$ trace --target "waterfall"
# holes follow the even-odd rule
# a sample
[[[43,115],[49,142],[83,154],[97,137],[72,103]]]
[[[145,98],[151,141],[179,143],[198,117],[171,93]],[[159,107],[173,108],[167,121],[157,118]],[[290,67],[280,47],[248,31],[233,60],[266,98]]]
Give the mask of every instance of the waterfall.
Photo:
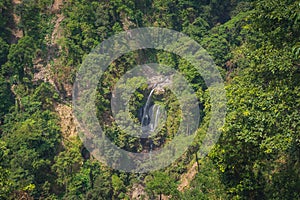
[[[149,120],[147,121],[146,122],[147,125],[149,121],[150,116],[149,115],[149,109],[148,109],[151,97],[153,93],[155,88],[153,88],[150,93],[147,99],[146,103],[144,107],[143,114],[141,122],[141,126],[143,127],[144,125],[144,121],[146,117],[146,120]]]
[[[151,104],[151,98],[155,89],[153,88],[147,98],[147,100],[144,106],[140,109],[139,114],[141,121],[142,137],[145,138],[149,137],[150,133],[155,131],[159,123],[160,113],[161,115],[161,110],[160,105],[156,104]]]
[[[154,132],[157,128],[160,122],[160,115],[163,114],[164,111],[159,104],[155,104],[151,103],[151,98],[155,89],[156,85],[155,85],[153,89],[151,90],[149,95],[148,96],[145,104],[139,111],[139,116],[141,120],[142,135],[141,138],[148,138],[149,140],[149,156],[150,160],[152,160],[153,142],[150,134]]]
[[[156,112],[154,112],[155,114],[154,120],[155,118],[154,122],[154,125],[153,130],[155,130],[158,125],[160,113],[160,106],[158,105],[154,105],[158,107],[157,108]]]
[[[150,118],[150,124],[149,124],[151,132],[152,131],[154,131],[158,125],[160,112],[160,106],[156,104],[154,104],[151,108],[150,106],[149,113],[151,117]]]

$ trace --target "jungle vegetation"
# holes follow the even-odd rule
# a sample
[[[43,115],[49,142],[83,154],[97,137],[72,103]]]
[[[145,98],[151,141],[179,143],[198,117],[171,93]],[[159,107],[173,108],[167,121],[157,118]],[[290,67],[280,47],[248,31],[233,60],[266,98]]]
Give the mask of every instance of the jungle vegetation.
[[[131,199],[134,188],[140,185],[144,191],[139,198],[157,199],[167,196],[171,199],[279,199],[300,199],[300,2],[296,0],[105,0],[0,0],[0,188],[0,199]],[[147,151],[146,143],[121,131],[111,117],[110,100],[114,86],[123,74],[135,65],[154,62],[171,66],[182,74],[190,83],[198,98],[201,120],[196,139],[193,144],[176,162],[161,170],[144,174],[132,174],[111,169],[95,159],[87,150],[76,135],[68,135],[63,127],[66,112],[59,112],[60,105],[71,108],[72,100],[71,92],[76,73],[85,57],[95,47],[107,38],[122,31],[140,27],[160,27],[172,29],[184,33],[195,40],[207,50],[212,57],[224,79],[227,101],[227,113],[225,125],[221,127],[222,135],[208,156],[200,157],[199,152],[201,141],[206,132],[210,117],[210,100],[207,88],[201,76],[189,62],[171,53],[150,49],[131,52],[115,60],[108,68],[101,80],[97,92],[97,114],[107,136],[122,149],[136,152]],[[168,111],[168,117],[153,141],[156,148],[172,139],[180,121],[180,109],[175,96],[167,89],[164,94],[154,95],[153,99]],[[130,111],[137,121],[139,109],[144,105],[150,92],[145,84],[133,94],[130,103]],[[197,172],[189,181],[189,186],[183,190],[178,190],[182,175],[188,173],[196,161],[198,163]]]

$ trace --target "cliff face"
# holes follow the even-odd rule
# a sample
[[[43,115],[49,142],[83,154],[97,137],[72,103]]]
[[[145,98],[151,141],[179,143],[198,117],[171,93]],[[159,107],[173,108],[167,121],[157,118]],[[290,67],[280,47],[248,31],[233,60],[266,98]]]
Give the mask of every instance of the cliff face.
[[[43,81],[51,84],[60,97],[60,100],[54,103],[54,111],[58,114],[59,118],[59,124],[61,128],[62,136],[67,139],[77,137],[76,126],[73,115],[71,103],[72,87],[68,82],[62,82],[60,85],[57,81],[57,75],[55,71],[58,68],[62,68],[64,67],[60,59],[62,49],[59,44],[59,40],[63,37],[63,29],[61,25],[65,17],[62,13],[62,9],[64,5],[64,0],[54,0],[53,5],[49,8],[52,18],[50,23],[54,25],[51,33],[45,36],[45,40],[47,43],[47,48],[44,56],[37,57],[34,62],[34,66],[35,72],[33,76],[33,81],[36,82]]]

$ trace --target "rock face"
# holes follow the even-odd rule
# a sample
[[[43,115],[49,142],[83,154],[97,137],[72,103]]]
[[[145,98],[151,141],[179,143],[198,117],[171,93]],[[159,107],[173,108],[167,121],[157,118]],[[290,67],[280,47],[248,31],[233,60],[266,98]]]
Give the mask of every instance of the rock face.
[[[146,76],[148,80],[149,89],[150,88],[154,88],[154,93],[157,94],[161,94],[165,92],[165,88],[167,88],[171,86],[172,84],[172,79],[173,75],[172,74],[164,73],[160,73],[156,71],[152,68],[150,66],[146,65],[143,69],[144,73]]]
[[[76,137],[77,135],[76,125],[74,120],[74,116],[72,110],[73,109],[69,106],[64,104],[57,104],[55,107],[55,109],[59,116],[60,120],[61,132],[62,130],[63,137],[67,138]]]
[[[161,76],[157,76],[152,78],[155,80],[153,81],[157,83],[153,86],[155,86],[154,91],[155,94],[162,94],[164,93],[166,88],[170,88],[172,84],[172,77],[170,76],[171,77]]]
[[[131,198],[131,199],[135,200],[142,199],[149,199],[149,198],[146,192],[145,191],[145,186],[141,184],[135,183],[132,188],[131,195],[130,194]]]

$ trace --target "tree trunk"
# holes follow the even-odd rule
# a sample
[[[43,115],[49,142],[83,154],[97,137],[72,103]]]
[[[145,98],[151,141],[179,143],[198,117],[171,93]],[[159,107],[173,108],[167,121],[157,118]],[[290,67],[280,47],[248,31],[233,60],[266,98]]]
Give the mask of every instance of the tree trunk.
[[[195,152],[196,160],[197,164],[198,172],[200,172],[200,166],[198,158],[197,151]]]

